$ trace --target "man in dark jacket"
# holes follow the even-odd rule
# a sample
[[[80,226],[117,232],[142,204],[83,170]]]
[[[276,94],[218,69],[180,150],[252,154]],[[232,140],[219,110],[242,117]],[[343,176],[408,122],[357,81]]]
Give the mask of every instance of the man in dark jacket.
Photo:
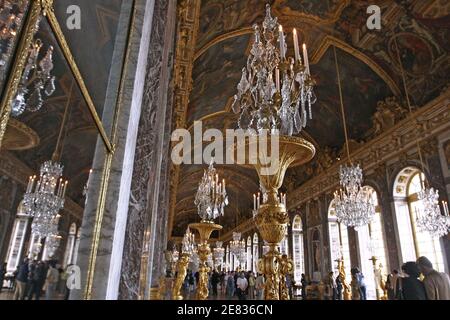
[[[218,294],[218,285],[220,281],[220,277],[216,270],[215,269],[211,277],[211,282],[213,293],[213,294],[216,298]]]
[[[40,261],[37,265],[34,270],[32,277],[32,287],[29,294],[28,299],[31,300],[35,297],[35,300],[40,300],[40,299],[42,292],[43,287],[45,283],[47,273],[47,269],[44,262]]]
[[[29,259],[25,258],[22,263],[19,267],[18,272],[16,278],[16,287],[14,295],[14,300],[23,300],[25,296],[26,292],[25,290],[28,279],[29,269]]]
[[[405,275],[404,277],[398,279],[397,284],[397,288],[398,298],[401,300],[427,300],[425,288],[423,283],[419,280],[420,272],[416,262],[407,262],[402,266],[402,270]]]

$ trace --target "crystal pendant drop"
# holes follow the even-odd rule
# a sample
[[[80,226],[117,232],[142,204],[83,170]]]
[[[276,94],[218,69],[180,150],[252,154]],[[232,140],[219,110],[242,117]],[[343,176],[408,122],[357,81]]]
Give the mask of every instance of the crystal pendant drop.
[[[372,194],[362,188],[363,175],[362,170],[359,166],[345,166],[340,168],[340,181],[341,189],[335,193],[334,202],[337,220],[348,227],[354,227],[357,229],[371,223],[375,214],[375,207],[372,201]]]

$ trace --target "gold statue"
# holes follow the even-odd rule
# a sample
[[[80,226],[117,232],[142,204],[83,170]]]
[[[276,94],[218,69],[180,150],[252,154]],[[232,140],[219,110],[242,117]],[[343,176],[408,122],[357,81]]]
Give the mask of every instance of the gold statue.
[[[178,261],[177,272],[177,277],[174,284],[172,292],[172,299],[175,300],[183,300],[183,296],[181,294],[181,289],[182,287],[187,274],[188,264],[189,266],[190,255],[186,253],[183,253]]]
[[[343,294],[344,300],[352,300],[352,297],[351,288],[347,282],[346,279],[346,274],[345,269],[344,262],[343,258],[340,259],[336,261],[338,262],[339,276],[342,284],[343,290]]]

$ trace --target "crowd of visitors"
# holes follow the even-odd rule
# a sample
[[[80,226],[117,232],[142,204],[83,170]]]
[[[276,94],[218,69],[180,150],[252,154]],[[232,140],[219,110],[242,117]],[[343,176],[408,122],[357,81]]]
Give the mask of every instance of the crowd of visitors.
[[[380,283],[380,290],[387,293],[387,300],[450,300],[450,279],[448,274],[439,272],[434,269],[432,263],[425,257],[420,257],[416,262],[412,261],[402,265],[401,271],[395,270],[388,275],[384,285]],[[351,300],[367,300],[367,288],[365,278],[359,268],[353,268],[351,271]],[[334,273],[330,272],[326,279],[323,282],[325,287],[324,298],[330,300],[343,300],[343,280],[339,275],[334,278]],[[304,274],[302,275],[302,288],[305,288],[312,283],[307,280]],[[303,299],[307,298],[306,290],[303,289],[302,293]]]
[[[425,257],[421,257],[415,262],[408,262],[402,265],[401,271],[395,270],[387,277],[386,286],[387,294],[389,300],[450,300],[450,279],[448,274],[439,272],[434,269],[430,260]]]
[[[225,298],[229,300],[235,299],[244,300],[262,300],[264,297],[264,287],[265,281],[263,275],[254,273],[251,271],[246,272],[242,271],[230,272],[219,272],[215,270],[209,274],[209,290],[212,298],[218,299],[219,298]],[[184,286],[185,293],[189,295],[194,293],[198,284],[199,275],[198,272],[193,272],[189,270],[185,279]]]
[[[47,300],[68,299],[69,293],[66,286],[66,273],[56,261],[43,261],[31,260],[28,258],[24,258],[15,271],[8,279],[8,289],[13,292],[13,300],[39,300],[44,297]],[[6,264],[4,264],[0,270],[0,292],[2,289],[6,279]]]

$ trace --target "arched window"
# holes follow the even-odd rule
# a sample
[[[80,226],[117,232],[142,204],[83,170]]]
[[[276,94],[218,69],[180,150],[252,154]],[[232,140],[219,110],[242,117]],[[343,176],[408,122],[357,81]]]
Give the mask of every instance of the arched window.
[[[330,246],[332,269],[336,276],[337,276],[339,272],[337,259],[338,261],[342,256],[343,260],[346,274],[346,279],[349,284],[351,280],[351,274],[350,272],[351,268],[350,253],[349,249],[348,232],[347,228],[343,225],[338,222],[336,217],[334,201],[332,201],[329,207],[328,218]]]
[[[75,243],[73,256],[72,260],[72,264],[77,264],[78,252],[79,246],[80,244],[81,228],[78,228],[78,230]]]
[[[377,297],[376,290],[379,286],[376,281],[375,276],[375,272],[373,262],[373,258],[376,258],[376,265],[377,271],[382,265],[382,274],[387,274],[387,265],[385,239],[382,224],[381,209],[379,205],[377,192],[371,187],[367,186],[362,189],[372,195],[372,202],[375,206],[376,210],[375,216],[371,224],[357,229],[360,262],[361,262],[360,268],[366,279],[367,293],[368,299],[376,299]]]
[[[258,235],[256,232],[253,237],[253,264],[252,269],[254,272],[258,272],[257,267],[259,257],[258,248],[259,240]]]
[[[225,248],[225,271],[229,271],[229,249],[228,244]]]
[[[29,221],[29,216],[27,216],[23,209],[23,203],[21,202],[18,207],[17,212],[17,216],[15,220],[12,235],[10,242],[9,249],[7,256],[7,273],[11,274],[16,270],[21,258],[23,254],[24,248],[27,229]]]
[[[247,243],[246,248],[247,254],[246,271],[250,271],[251,270],[252,262],[252,240],[250,236],[247,239]]]
[[[408,167],[401,171],[397,177],[394,187],[394,193],[395,207],[399,237],[400,241],[401,255],[403,262],[414,261],[421,256],[426,256],[433,264],[435,269],[441,272],[445,272],[444,255],[443,247],[439,238],[433,238],[428,232],[420,232],[417,228],[416,224],[417,212],[423,211],[423,205],[422,201],[418,199],[418,193],[422,188],[422,182],[425,181],[425,175],[419,169],[412,167]]]
[[[77,231],[77,227],[75,223],[72,223],[71,227],[70,228],[64,256],[63,266],[65,269],[68,265],[73,264],[74,251],[75,247],[76,237]]]
[[[289,250],[288,243],[288,231],[286,228],[286,232],[285,237],[280,244],[280,253],[283,255],[288,255]]]
[[[294,280],[299,284],[301,280],[301,275],[305,272],[304,267],[304,258],[303,235],[303,229],[301,217],[297,215],[294,219],[293,222],[292,232],[293,236],[293,250],[294,272]]]

